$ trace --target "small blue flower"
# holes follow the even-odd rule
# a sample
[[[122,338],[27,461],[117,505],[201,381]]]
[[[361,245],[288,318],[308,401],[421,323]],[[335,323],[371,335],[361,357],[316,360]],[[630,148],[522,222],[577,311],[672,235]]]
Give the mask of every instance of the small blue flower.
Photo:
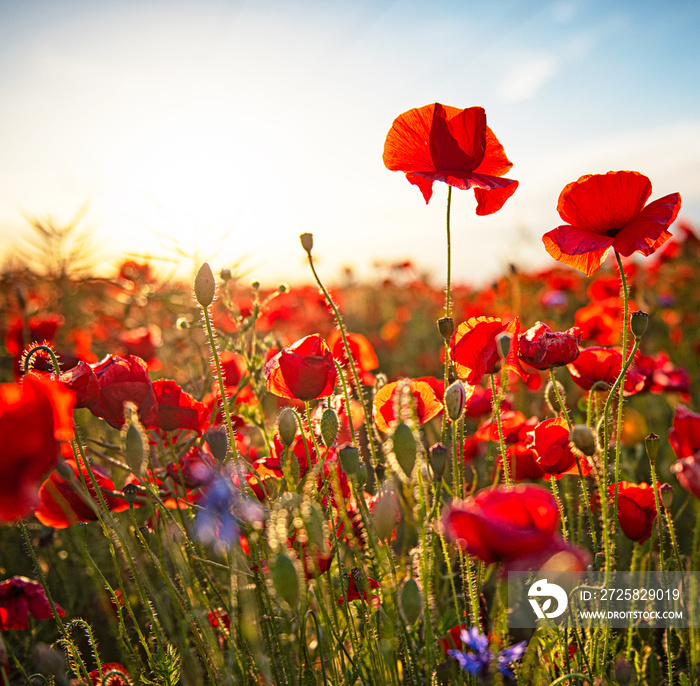
[[[448,649],[447,654],[458,662],[460,668],[475,676],[488,674],[488,670],[494,654],[488,648],[488,637],[480,633],[478,629],[474,627],[467,630],[462,630],[460,634],[461,641],[473,651],[469,652]],[[507,648],[499,653],[496,657],[498,670],[505,676],[512,679],[515,677],[511,669],[513,663],[521,659],[527,647],[527,642],[523,641]]]

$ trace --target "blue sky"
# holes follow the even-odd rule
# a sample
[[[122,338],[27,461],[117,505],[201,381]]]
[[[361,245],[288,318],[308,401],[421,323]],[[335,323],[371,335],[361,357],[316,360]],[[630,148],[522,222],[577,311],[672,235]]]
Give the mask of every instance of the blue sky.
[[[381,161],[384,138],[394,118],[403,111],[437,101],[457,107],[480,105],[515,166],[508,175],[521,181],[519,189],[498,214],[477,218],[471,192],[453,194],[454,277],[475,283],[494,276],[511,260],[526,267],[552,264],[541,245],[541,235],[558,224],[556,201],[563,186],[584,174],[632,168],[650,177],[656,198],[678,190],[683,198],[682,216],[700,223],[700,3],[608,2],[593,0],[462,2],[154,2],[66,0],[62,2],[3,2],[0,20],[0,241],[10,251],[26,228],[25,214],[67,220],[88,202],[87,225],[95,226],[105,262],[124,252],[182,257],[182,273],[189,274],[203,258],[216,268],[241,262],[247,273],[269,285],[308,277],[297,235],[312,230],[321,269],[330,281],[345,264],[366,275],[375,260],[413,259],[439,282],[444,279],[444,187],[437,187],[429,206],[401,174],[387,171]]]

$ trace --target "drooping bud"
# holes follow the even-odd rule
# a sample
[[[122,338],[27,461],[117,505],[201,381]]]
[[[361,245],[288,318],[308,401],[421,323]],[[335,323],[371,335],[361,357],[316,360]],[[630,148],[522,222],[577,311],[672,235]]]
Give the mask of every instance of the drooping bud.
[[[467,393],[464,385],[459,379],[446,388],[444,395],[444,404],[447,410],[448,415],[453,422],[458,421],[464,411],[467,398]]]
[[[454,322],[453,318],[449,317],[443,317],[437,320],[438,329],[444,340],[449,342],[454,332]]]
[[[378,498],[372,509],[371,514],[377,536],[382,541],[389,539],[398,519],[398,515],[394,493],[388,489],[379,494]]]
[[[285,407],[280,413],[278,420],[278,432],[283,445],[287,448],[292,445],[295,439],[297,430],[297,420],[294,412],[290,407]]]
[[[645,446],[647,455],[651,463],[654,464],[658,455],[659,449],[659,436],[654,433],[650,433],[645,439]]]
[[[635,338],[641,338],[644,334],[648,326],[649,318],[649,313],[639,310],[637,310],[630,315],[630,327]]]
[[[321,418],[320,425],[321,435],[325,446],[330,448],[335,441],[338,433],[339,425],[338,415],[333,408],[328,407],[324,411]]]
[[[417,453],[417,449],[416,440],[410,427],[405,422],[399,422],[395,428],[392,437],[393,450],[397,461],[406,476],[410,479],[415,464]]]
[[[216,289],[216,285],[212,270],[208,263],[204,262],[199,269],[195,278],[194,287],[195,298],[200,305],[205,308],[209,306],[213,301]]]
[[[449,453],[446,447],[441,443],[436,443],[430,448],[429,455],[430,464],[432,468],[434,476],[437,481],[440,481],[443,477],[446,467],[448,461]]]
[[[670,510],[672,504],[673,496],[673,488],[669,483],[664,483],[659,486],[659,493],[661,501],[665,510]]]
[[[133,473],[140,474],[144,464],[146,447],[148,443],[144,430],[139,421],[136,406],[130,402],[124,403],[124,414],[126,421],[121,430],[122,446],[122,451],[127,462]]]
[[[588,426],[581,424],[576,424],[571,431],[569,440],[573,443],[573,445],[585,455],[590,456],[594,455],[596,448],[596,444],[595,437],[592,431]]]
[[[409,578],[404,584],[401,591],[400,600],[400,607],[407,625],[412,626],[422,614],[422,607],[423,605],[420,591],[414,578]]]
[[[338,453],[342,470],[350,477],[356,477],[357,475],[360,464],[359,451],[357,447],[349,443],[345,443],[339,448]]]
[[[308,232],[306,233],[301,233],[300,238],[301,244],[304,250],[310,255],[314,245],[313,234]]]
[[[286,553],[280,552],[277,556],[272,567],[271,574],[275,589],[280,597],[293,609],[297,607],[299,600],[299,579],[296,567],[294,563]]]
[[[209,447],[211,453],[220,464],[225,460],[229,445],[228,436],[225,427],[210,427],[206,432],[204,437]]]

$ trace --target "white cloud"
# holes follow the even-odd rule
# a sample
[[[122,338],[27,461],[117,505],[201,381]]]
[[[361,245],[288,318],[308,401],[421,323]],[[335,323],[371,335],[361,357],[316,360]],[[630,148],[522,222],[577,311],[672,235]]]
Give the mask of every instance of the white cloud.
[[[506,103],[514,103],[523,101],[534,97],[542,86],[554,77],[559,72],[559,61],[554,55],[548,54],[531,57],[517,63],[506,77],[497,92],[500,99]]]

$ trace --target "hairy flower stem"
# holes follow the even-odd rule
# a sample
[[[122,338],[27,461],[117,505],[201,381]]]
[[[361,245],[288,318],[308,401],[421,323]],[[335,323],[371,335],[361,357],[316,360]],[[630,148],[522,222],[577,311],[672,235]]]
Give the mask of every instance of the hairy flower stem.
[[[311,250],[307,250],[307,255],[310,267],[315,280],[318,286],[332,310],[339,330],[342,338],[349,366],[352,372],[355,385],[363,411],[364,417],[364,421],[367,434],[367,440],[371,455],[372,468],[375,468],[377,463],[377,457],[373,439],[372,415],[370,406],[365,396],[353,356],[352,355],[345,328],[341,315],[335,303],[326,289],[316,271],[313,261]]]
[[[357,439],[355,433],[353,424],[352,413],[348,389],[343,371],[338,361],[334,359],[334,363],[342,386],[348,420],[349,431],[351,438],[352,445],[357,445]]]
[[[569,541],[569,533],[567,527],[567,516],[560,498],[556,479],[553,473],[550,477],[550,484],[553,495],[557,504],[562,522],[562,527],[563,537],[565,541]]]
[[[445,318],[451,317],[451,203],[452,187],[448,185],[446,219],[447,268],[446,287]],[[447,389],[449,385],[449,369],[450,365],[449,356],[449,351],[450,341],[445,338],[444,345],[444,388]],[[444,411],[442,425],[442,442],[446,443],[447,422],[446,413]]]
[[[499,444],[502,461],[505,483],[507,487],[511,487],[510,471],[508,463],[505,445],[502,428],[500,410],[503,398],[502,392],[497,393],[494,374],[490,374],[490,379],[493,401],[493,410],[497,426],[499,440]]]

